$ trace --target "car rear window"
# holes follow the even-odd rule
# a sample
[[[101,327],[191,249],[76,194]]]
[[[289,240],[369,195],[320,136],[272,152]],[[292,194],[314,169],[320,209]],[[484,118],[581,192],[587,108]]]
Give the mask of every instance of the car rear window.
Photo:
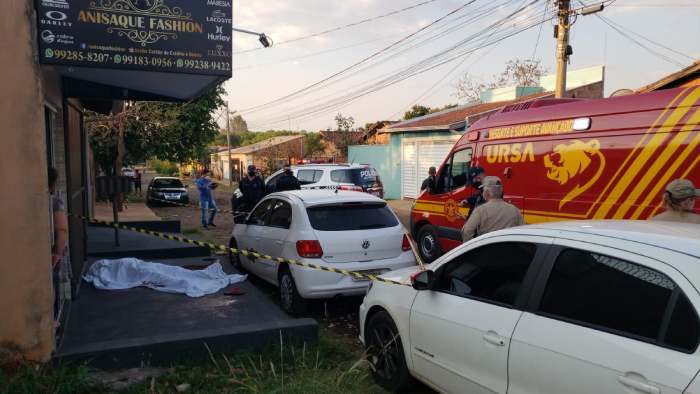
[[[375,229],[394,227],[398,225],[398,221],[389,208],[383,203],[375,203],[371,204],[344,204],[306,208],[311,225],[315,230],[324,231],[345,231]]]
[[[155,187],[168,188],[182,188],[183,186],[182,182],[180,180],[176,179],[156,179],[153,184]]]
[[[379,177],[375,169],[371,167],[367,167],[365,168],[356,168],[335,170],[331,171],[331,180],[340,183],[351,183],[360,186],[367,186],[379,182]]]

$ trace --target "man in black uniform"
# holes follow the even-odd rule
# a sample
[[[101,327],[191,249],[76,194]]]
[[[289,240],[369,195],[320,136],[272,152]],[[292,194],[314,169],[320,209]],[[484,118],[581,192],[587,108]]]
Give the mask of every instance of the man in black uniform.
[[[429,176],[422,183],[420,190],[422,193],[422,191],[427,189],[429,193],[433,193],[436,192],[437,179],[436,178],[436,167],[431,166],[429,169]]]
[[[284,171],[283,175],[278,178],[276,182],[276,191],[281,192],[279,191],[296,190],[302,189],[298,180],[294,175],[289,164],[284,165]]]
[[[235,205],[234,210],[239,211],[251,211],[255,206],[265,195],[265,187],[263,179],[258,175],[256,173],[256,167],[253,165],[249,165],[247,171],[247,176],[242,179],[239,184],[239,188],[243,196],[237,200],[239,200]]]
[[[486,176],[484,168],[479,166],[475,166],[470,168],[468,173],[470,185],[477,190],[470,197],[461,202],[461,206],[470,208],[469,217],[476,207],[485,203],[486,201],[482,193],[481,185],[484,178]]]

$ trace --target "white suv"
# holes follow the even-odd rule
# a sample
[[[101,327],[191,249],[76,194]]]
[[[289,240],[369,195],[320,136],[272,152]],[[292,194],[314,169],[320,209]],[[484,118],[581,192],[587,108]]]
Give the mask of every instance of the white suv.
[[[403,227],[393,212],[382,199],[365,193],[346,191],[312,190],[300,190],[269,194],[253,210],[244,223],[235,224],[229,246],[245,250],[255,250],[267,255],[376,275],[400,268],[414,266],[416,262]],[[238,268],[249,272],[279,287],[281,303],[284,309],[294,315],[304,312],[307,299],[329,298],[364,294],[368,285],[368,281],[330,272],[315,270],[293,265],[287,265],[268,260],[249,258],[239,255],[231,255],[231,263]]]
[[[697,347],[700,340],[700,225],[657,221],[578,221],[525,226],[489,233],[454,249],[421,271],[411,268],[384,274],[382,278],[412,282],[413,287],[374,282],[360,309],[361,338],[366,346],[376,380],[389,390],[399,390],[409,385],[411,374],[441,392],[458,393],[561,394],[700,393],[700,352]]]

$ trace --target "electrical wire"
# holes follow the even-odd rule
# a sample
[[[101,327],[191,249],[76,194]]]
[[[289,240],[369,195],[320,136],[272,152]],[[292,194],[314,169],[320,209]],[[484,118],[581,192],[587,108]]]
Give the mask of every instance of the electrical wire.
[[[355,22],[318,32],[307,35],[284,41],[278,42],[274,45],[278,46],[300,41],[328,34],[374,21],[408,11],[437,1],[438,0],[428,0],[416,4],[373,17],[368,18]],[[240,54],[252,52],[263,49],[258,47],[253,49],[238,51],[232,54]]]

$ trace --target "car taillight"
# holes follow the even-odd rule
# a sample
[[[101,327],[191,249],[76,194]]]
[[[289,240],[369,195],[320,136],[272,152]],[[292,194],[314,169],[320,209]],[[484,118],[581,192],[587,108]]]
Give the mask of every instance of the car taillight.
[[[320,242],[317,240],[300,240],[296,242],[297,253],[300,257],[309,258],[319,258],[323,256],[323,251]]]
[[[407,251],[411,249],[410,241],[409,240],[407,235],[405,234],[403,235],[402,246],[402,251]]]
[[[360,186],[352,185],[342,185],[338,188],[341,190],[353,191],[357,191],[362,192],[363,190],[364,189]]]

